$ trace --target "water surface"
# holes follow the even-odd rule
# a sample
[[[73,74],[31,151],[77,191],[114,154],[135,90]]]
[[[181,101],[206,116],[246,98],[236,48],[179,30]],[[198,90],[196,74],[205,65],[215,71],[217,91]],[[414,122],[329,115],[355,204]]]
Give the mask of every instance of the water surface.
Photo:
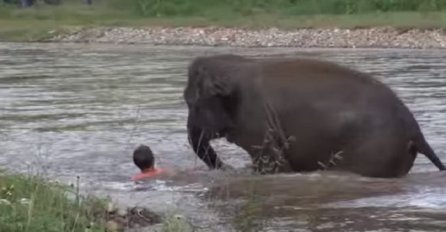
[[[108,196],[123,204],[142,205],[161,213],[182,213],[188,216],[193,224],[207,231],[230,231],[250,227],[273,231],[406,231],[410,229],[421,231],[446,231],[445,215],[446,203],[446,174],[441,173],[421,154],[408,177],[396,180],[371,179],[336,173],[323,173],[264,176],[224,173],[217,171],[209,172],[193,153],[187,142],[185,125],[187,113],[182,94],[186,81],[186,67],[193,57],[206,54],[237,53],[255,57],[280,57],[303,56],[331,60],[372,74],[393,88],[414,113],[427,139],[442,160],[446,160],[446,52],[434,50],[285,49],[244,49],[189,47],[158,47],[143,45],[28,44],[0,43],[0,165],[19,172],[37,171],[68,183],[75,182],[78,175],[85,191]],[[179,172],[176,176],[160,179],[141,186],[130,182],[129,177],[138,171],[131,161],[131,151],[140,143],[150,145],[157,156],[158,165]],[[242,169],[250,160],[244,151],[221,140],[213,142],[225,162]]]

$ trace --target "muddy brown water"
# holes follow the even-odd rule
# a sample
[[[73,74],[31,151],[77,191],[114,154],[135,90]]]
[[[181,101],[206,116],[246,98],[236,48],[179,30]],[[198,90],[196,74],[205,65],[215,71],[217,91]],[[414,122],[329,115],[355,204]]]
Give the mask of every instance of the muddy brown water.
[[[371,73],[392,87],[410,108],[418,120],[426,137],[441,158],[446,163],[446,52],[439,50],[401,50],[303,49],[277,48],[251,49],[190,47],[170,47],[139,45],[34,44],[0,43],[0,166],[19,172],[38,172],[67,183],[74,183],[79,175],[82,189],[87,192],[110,197],[121,204],[145,206],[162,214],[184,214],[193,225],[205,231],[268,231],[446,231],[446,173],[440,173],[424,156],[419,156],[410,174],[402,179],[368,179],[340,173],[321,173],[263,176],[254,176],[243,171],[249,159],[244,151],[222,140],[213,142],[223,159],[241,171],[235,173],[208,171],[195,156],[187,143],[185,125],[187,113],[182,94],[186,81],[186,65],[197,55],[235,52],[253,57],[280,56],[305,56],[330,60]],[[149,144],[157,155],[157,164],[177,173],[142,184],[131,183],[128,178],[139,171],[132,165],[131,150],[140,143]]]

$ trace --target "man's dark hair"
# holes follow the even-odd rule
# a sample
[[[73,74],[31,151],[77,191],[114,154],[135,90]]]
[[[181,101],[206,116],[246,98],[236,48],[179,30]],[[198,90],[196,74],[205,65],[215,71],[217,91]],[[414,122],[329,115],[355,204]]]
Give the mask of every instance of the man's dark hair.
[[[142,171],[148,168],[150,168],[154,166],[154,157],[150,147],[149,147],[145,145],[141,145],[135,149],[133,153],[133,160],[136,166]]]

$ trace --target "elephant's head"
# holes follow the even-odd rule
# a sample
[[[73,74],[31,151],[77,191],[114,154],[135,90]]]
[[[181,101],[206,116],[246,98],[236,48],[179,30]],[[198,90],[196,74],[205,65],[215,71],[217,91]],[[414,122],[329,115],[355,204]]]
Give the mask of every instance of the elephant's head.
[[[230,55],[223,55],[221,56],[215,56],[211,58],[201,57],[194,60],[189,67],[188,72],[188,82],[184,92],[184,97],[188,107],[189,112],[187,125],[188,129],[189,142],[199,157],[206,163],[209,168],[219,168],[223,165],[208,142],[214,138],[224,137],[234,126],[234,116],[237,109],[237,91],[236,80],[234,80],[234,71],[230,64],[231,60],[238,59],[241,57]]]

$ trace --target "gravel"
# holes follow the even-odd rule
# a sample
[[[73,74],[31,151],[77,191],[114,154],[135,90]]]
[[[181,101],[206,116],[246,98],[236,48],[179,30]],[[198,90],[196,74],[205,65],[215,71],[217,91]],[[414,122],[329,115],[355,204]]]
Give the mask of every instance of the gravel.
[[[238,47],[296,47],[309,48],[313,47],[324,48],[434,48],[446,48],[446,34],[444,30],[440,29],[428,29],[424,30],[418,29],[396,29],[388,27],[382,27],[362,29],[307,29],[285,30],[274,28],[256,30],[235,28],[215,27],[178,27],[174,28],[158,27],[139,28],[123,27],[99,27],[83,29],[70,34],[65,34],[57,35],[49,40],[53,42],[98,43],[132,44],[175,45],[227,46]]]

